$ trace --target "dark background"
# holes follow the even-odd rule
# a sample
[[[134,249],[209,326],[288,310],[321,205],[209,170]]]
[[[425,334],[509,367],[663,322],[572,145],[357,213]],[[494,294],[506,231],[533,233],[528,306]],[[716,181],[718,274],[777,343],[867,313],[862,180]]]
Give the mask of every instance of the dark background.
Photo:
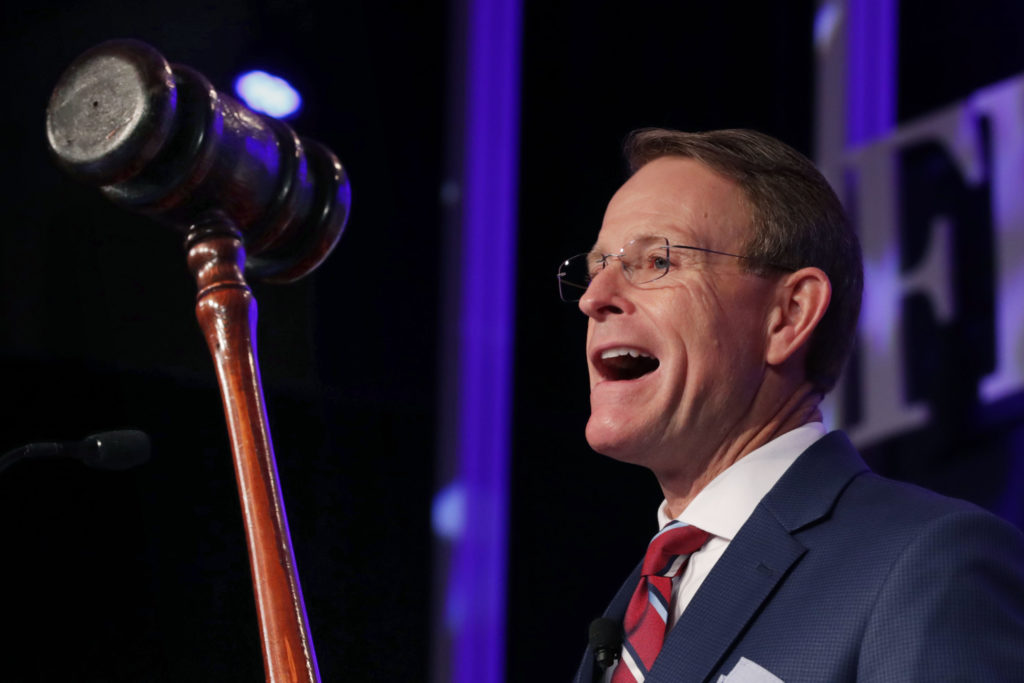
[[[181,236],[109,205],[97,193],[62,176],[48,159],[42,122],[49,93],[65,65],[86,48],[112,37],[135,37],[155,45],[169,60],[194,66],[225,92],[238,72],[258,66],[287,77],[305,95],[305,110],[291,123],[301,134],[323,141],[339,155],[353,179],[354,203],[348,229],[334,255],[311,277],[290,287],[253,286],[260,305],[259,344],[271,427],[303,587],[323,680],[426,680],[430,654],[430,529],[441,357],[442,187],[452,45],[449,6],[443,3],[296,0],[148,3],[38,1],[7,10],[3,27],[3,228],[0,232],[0,370],[5,390],[0,451],[33,441],[74,439],[111,428],[140,428],[154,439],[152,462],[126,473],[96,472],[70,461],[27,462],[0,475],[0,603],[6,626],[1,679],[13,681],[261,680],[262,674],[251,587],[225,427],[211,363],[193,316],[194,287],[185,269]],[[559,260],[591,244],[607,200],[626,174],[619,150],[628,131],[649,124],[691,129],[743,126],[762,130],[813,153],[813,3],[598,2],[526,2],[524,21],[516,365],[509,581],[508,680],[568,680],[585,643],[585,629],[644,550],[661,494],[650,474],[592,454],[581,436],[587,413],[583,315],[557,300],[553,272]],[[978,87],[1024,70],[1024,9],[1010,1],[961,2],[902,2],[899,118],[917,117]],[[968,497],[1010,516],[1021,513],[1012,455],[1021,453],[1020,410],[1005,406],[1000,421],[970,421],[956,443],[916,434],[867,455],[880,470]]]

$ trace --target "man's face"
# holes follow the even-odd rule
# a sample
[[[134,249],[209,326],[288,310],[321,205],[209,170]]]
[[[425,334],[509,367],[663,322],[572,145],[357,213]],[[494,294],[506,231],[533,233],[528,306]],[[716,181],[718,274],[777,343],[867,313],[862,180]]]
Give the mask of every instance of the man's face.
[[[744,422],[765,373],[764,352],[768,329],[767,312],[772,290],[772,282],[743,271],[740,259],[694,251],[671,249],[672,268],[664,278],[640,287],[628,282],[618,260],[612,258],[594,278],[580,302],[580,308],[588,317],[587,353],[591,390],[591,416],[585,431],[589,444],[600,453],[669,473],[684,458],[706,460],[747,427]],[[661,157],[645,165],[624,184],[609,203],[594,251],[614,255],[631,241],[655,236],[667,238],[672,245],[688,245],[741,255],[751,223],[750,210],[742,190],[701,163],[681,157]]]

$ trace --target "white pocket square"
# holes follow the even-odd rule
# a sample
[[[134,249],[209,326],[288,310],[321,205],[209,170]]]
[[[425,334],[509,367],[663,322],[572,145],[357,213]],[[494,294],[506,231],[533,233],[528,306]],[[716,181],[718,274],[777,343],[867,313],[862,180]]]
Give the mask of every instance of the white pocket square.
[[[720,676],[717,683],[784,683],[784,681],[756,663],[742,656],[732,670],[726,675]]]

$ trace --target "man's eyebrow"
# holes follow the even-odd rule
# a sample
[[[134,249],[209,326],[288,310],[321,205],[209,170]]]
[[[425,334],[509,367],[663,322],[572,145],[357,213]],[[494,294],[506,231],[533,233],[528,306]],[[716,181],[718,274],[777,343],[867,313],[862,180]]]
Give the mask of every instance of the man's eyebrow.
[[[627,241],[626,244],[638,241],[657,239],[664,239],[670,241],[664,234],[652,233],[642,233]],[[600,254],[615,253],[612,251],[606,251],[599,248],[599,243],[595,242],[588,253],[602,253]]]

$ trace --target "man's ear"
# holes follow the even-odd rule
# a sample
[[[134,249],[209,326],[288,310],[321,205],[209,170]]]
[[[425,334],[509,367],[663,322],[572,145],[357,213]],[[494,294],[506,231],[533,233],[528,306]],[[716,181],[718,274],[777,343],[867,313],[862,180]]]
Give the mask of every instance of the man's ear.
[[[789,274],[778,282],[774,307],[769,318],[768,341],[766,351],[766,362],[770,365],[777,366],[784,363],[800,350],[806,348],[811,336],[827,310],[831,297],[831,284],[825,273],[818,268],[806,267]]]

